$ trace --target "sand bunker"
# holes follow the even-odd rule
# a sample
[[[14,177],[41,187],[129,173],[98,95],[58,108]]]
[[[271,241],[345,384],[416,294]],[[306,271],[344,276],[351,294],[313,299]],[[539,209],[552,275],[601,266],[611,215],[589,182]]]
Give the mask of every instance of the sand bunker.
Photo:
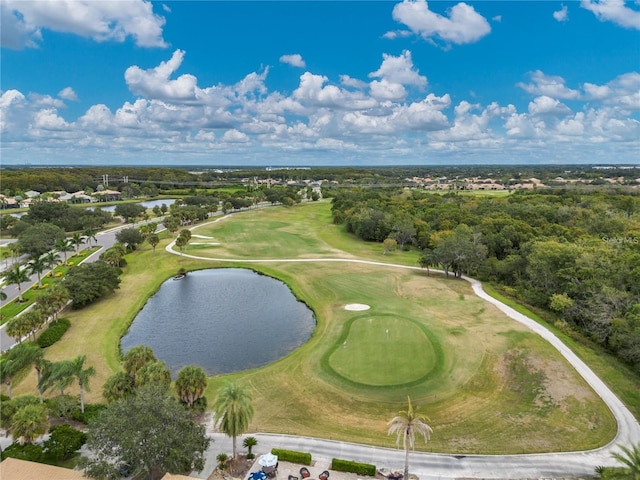
[[[344,306],[344,309],[350,311],[362,311],[369,310],[371,306],[364,304],[348,304]]]

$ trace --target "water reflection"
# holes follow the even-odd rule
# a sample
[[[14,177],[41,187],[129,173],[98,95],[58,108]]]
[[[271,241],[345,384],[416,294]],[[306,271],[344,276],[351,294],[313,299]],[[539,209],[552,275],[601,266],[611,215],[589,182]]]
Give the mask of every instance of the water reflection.
[[[315,326],[315,320],[312,311],[303,303],[298,301],[284,283],[245,269],[209,269],[190,273],[182,280],[168,280],[148,302],[137,316],[121,342],[123,353],[133,346],[143,344],[151,347],[158,358],[170,365],[174,377],[184,365],[198,365],[211,375],[250,369],[270,363],[286,355],[308,340]]]

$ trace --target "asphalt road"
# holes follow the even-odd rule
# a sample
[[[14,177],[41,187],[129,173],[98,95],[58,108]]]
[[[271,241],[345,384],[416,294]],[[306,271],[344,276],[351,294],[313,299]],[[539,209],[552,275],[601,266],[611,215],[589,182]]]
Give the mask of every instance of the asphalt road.
[[[115,235],[122,229],[131,227],[135,225],[139,226],[143,223],[138,223],[134,224],[124,224],[114,228],[96,233],[97,242],[97,246],[103,247],[83,261],[88,262],[97,260],[102,252],[116,243]],[[0,351],[4,351],[10,348],[16,343],[14,339],[6,335],[5,330],[6,323],[0,326]],[[6,285],[3,289],[8,298],[2,304],[10,301],[18,296],[19,292],[16,285]],[[21,283],[22,293],[32,285],[37,282],[37,275],[30,275],[30,281]],[[92,240],[92,246],[96,244]],[[152,221],[158,221],[158,219],[153,219]]]

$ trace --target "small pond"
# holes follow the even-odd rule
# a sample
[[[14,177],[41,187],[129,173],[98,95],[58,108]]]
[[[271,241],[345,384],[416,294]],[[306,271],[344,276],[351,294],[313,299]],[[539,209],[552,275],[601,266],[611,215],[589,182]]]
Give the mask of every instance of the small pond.
[[[166,203],[167,207],[175,203],[176,199],[162,199],[160,200],[150,200],[138,203],[140,205],[148,209],[152,209],[156,206],[160,207]],[[116,205],[109,205],[111,206],[98,207],[107,212],[114,213]],[[94,207],[89,207],[87,208],[91,209]]]
[[[180,369],[187,365],[201,366],[209,376],[255,368],[272,362],[286,355],[307,341],[315,328],[315,319],[311,310],[295,298],[286,284],[270,277],[245,269],[224,268],[190,272],[183,279],[166,281],[148,301],[134,320],[128,332],[121,340],[122,353],[134,346],[143,344],[152,348],[157,358],[167,363],[175,377]]]

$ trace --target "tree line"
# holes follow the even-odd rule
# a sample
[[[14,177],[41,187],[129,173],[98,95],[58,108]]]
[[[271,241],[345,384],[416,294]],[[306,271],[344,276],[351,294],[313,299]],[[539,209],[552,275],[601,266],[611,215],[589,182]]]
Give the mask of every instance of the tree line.
[[[363,240],[381,242],[392,240],[400,247],[420,249],[420,265],[426,268],[437,267],[457,277],[465,274],[502,285],[506,292],[531,305],[555,312],[560,317],[559,326],[579,330],[632,366],[640,373],[640,196],[621,192],[602,193],[573,190],[530,192],[519,192],[506,197],[465,196],[453,193],[441,195],[412,190],[376,190],[355,189],[336,193],[332,203],[332,220]]]

